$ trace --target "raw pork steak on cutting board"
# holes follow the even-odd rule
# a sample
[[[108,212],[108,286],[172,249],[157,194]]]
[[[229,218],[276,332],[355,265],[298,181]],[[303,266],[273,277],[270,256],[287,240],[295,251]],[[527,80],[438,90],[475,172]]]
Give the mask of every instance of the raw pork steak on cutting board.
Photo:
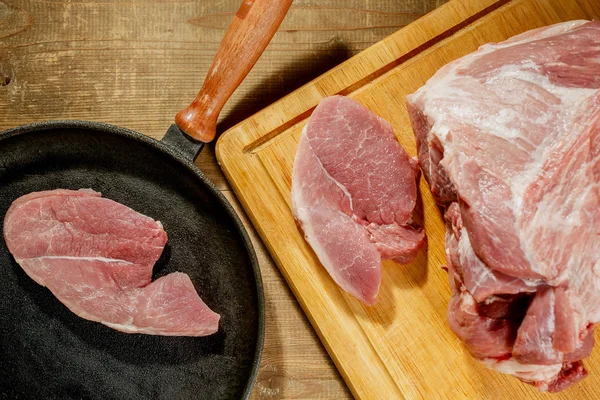
[[[354,100],[339,95],[323,99],[313,113],[302,134],[294,163],[292,182],[292,205],[294,216],[303,230],[306,238],[325,268],[340,287],[368,305],[374,304],[380,287],[382,259],[392,259],[401,263],[409,263],[425,244],[425,236],[422,228],[416,225],[413,216],[416,207],[418,171],[417,162],[407,154],[395,138],[390,124]]]
[[[181,273],[173,273],[151,282],[153,266],[159,258],[167,241],[167,235],[160,223],[121,204],[101,197],[100,193],[85,189],[80,191],[60,190],[31,193],[14,201],[4,218],[4,236],[9,250],[26,273],[39,284],[46,287],[73,312],[83,318],[98,322],[122,332],[177,336],[202,336],[214,333],[218,330],[219,318],[199,297],[188,275]]]
[[[448,313],[450,327],[465,343],[473,355],[490,368],[514,375],[542,390],[559,391],[586,376],[581,360],[590,354],[594,342],[593,324],[600,322],[600,22],[572,21],[526,32],[501,43],[484,45],[477,51],[443,67],[420,89],[408,98],[408,107],[418,147],[420,165],[438,204],[444,207],[447,225],[446,246],[450,282],[453,292]]]

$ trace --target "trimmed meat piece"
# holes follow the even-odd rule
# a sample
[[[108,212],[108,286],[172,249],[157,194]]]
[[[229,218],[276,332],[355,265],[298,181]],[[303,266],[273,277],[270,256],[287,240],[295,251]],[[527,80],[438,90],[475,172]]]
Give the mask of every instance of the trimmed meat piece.
[[[600,322],[600,236],[597,231],[600,224],[600,21],[571,21],[526,32],[501,43],[483,45],[477,51],[442,67],[426,85],[407,98],[409,114],[416,137],[420,164],[437,203],[444,208],[447,225],[446,245],[449,267],[458,288],[453,295],[449,319],[452,329],[484,364],[500,371],[513,374],[543,390],[561,390],[587,375],[580,360],[589,355],[593,346],[593,324]],[[497,343],[496,349],[487,349],[488,356],[475,347],[480,343]],[[511,341],[504,331],[492,327],[504,326],[510,320]],[[494,356],[506,352],[507,344],[510,348],[509,359]],[[468,333],[476,330],[478,337]]]
[[[503,373],[513,375],[521,380],[534,386],[540,391],[559,392],[580,381],[587,376],[587,372],[584,367],[581,361],[570,363],[545,365],[527,364],[522,364],[518,362],[513,358],[506,359],[490,358],[480,359],[482,364],[491,369]]]
[[[51,191],[31,193],[14,201],[4,218],[4,236],[9,250],[26,273],[39,284],[48,288],[63,304],[80,317],[101,323],[122,332],[160,335],[201,336],[212,334],[218,330],[219,315],[210,310],[197,294],[189,277],[182,273],[173,273],[151,282],[153,266],[160,256],[167,241],[167,236],[160,223],[112,200],[102,198],[101,194],[87,189],[77,191],[60,189]]]
[[[417,199],[418,170],[416,161],[407,154],[395,138],[390,124],[353,100],[339,95],[323,99],[313,113],[302,134],[295,159],[292,181],[292,211],[306,238],[321,262],[338,285],[367,305],[375,304],[381,280],[381,259],[391,259],[401,263],[409,263],[426,243],[423,229],[417,226],[413,218]]]

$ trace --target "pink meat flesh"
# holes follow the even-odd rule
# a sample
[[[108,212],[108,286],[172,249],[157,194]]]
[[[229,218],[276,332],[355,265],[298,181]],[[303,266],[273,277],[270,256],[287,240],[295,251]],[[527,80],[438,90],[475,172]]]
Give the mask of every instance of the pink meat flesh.
[[[99,322],[122,332],[180,336],[202,336],[214,333],[218,330],[219,318],[198,296],[189,277],[183,273],[173,273],[151,282],[153,266],[160,256],[167,241],[167,236],[160,223],[112,200],[102,198],[101,194],[87,189],[77,191],[60,189],[51,191],[31,193],[14,201],[4,218],[4,236],[9,250],[26,273],[39,284],[46,287],[73,312],[84,319]]]
[[[451,327],[476,357],[491,368],[514,375],[542,390],[560,391],[586,376],[581,360],[590,354],[594,342],[593,324],[600,322],[600,125],[600,21],[571,21],[523,33],[501,43],[483,45],[475,52],[444,66],[420,89],[406,100],[417,141],[420,165],[438,204],[444,208],[447,227],[446,248],[454,289],[448,317]]]
[[[414,223],[413,218],[417,197],[418,172],[416,163],[397,142],[390,124],[353,100],[339,95],[323,99],[313,113],[302,134],[295,160],[292,181],[292,207],[294,216],[303,230],[307,240],[326,269],[340,287],[368,305],[374,304],[380,287],[382,259],[391,259],[401,263],[409,263],[425,243],[424,231]]]

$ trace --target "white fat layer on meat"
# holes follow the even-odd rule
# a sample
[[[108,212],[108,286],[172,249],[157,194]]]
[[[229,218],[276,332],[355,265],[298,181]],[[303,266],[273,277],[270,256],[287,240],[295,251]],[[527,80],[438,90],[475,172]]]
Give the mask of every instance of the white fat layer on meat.
[[[477,256],[474,252],[471,244],[468,232],[465,228],[461,228],[460,233],[460,239],[458,243],[458,250],[459,256],[463,265],[466,263],[468,258],[474,257],[479,260]],[[482,268],[478,270],[483,272],[477,276],[480,278],[474,282],[477,286],[481,286],[488,280],[496,280],[491,269],[482,262],[481,263]],[[525,279],[515,278],[514,281],[520,280],[528,286],[534,288],[539,287],[543,280],[533,279]]]
[[[476,310],[476,303],[472,295],[461,286],[461,292],[462,290],[461,297],[461,303],[460,307],[462,312],[466,314],[473,315],[478,315],[473,311]]]
[[[336,271],[333,267],[335,264],[330,258],[325,250],[318,240],[314,239],[317,235],[311,222],[311,217],[313,213],[312,209],[313,205],[307,205],[304,200],[303,195],[303,190],[292,190],[292,194],[293,212],[296,219],[300,221],[305,238],[310,245],[320,261],[337,283],[346,291],[350,293],[354,292],[350,286],[341,278],[341,271]],[[343,191],[350,201],[350,206],[352,210],[352,198],[350,194],[343,185],[335,180],[326,170],[308,142],[308,145],[314,157],[318,162],[321,169],[328,179],[332,181]],[[303,128],[302,135],[306,136],[308,125]]]
[[[493,295],[486,298],[483,303],[485,305],[489,305],[496,301],[506,301],[506,300],[497,296]]]
[[[541,87],[553,95],[561,101],[560,106],[550,108],[539,125],[546,125],[548,121],[552,119],[557,112],[564,112],[566,119],[570,119],[577,106],[584,102],[597,92],[597,89],[574,88],[569,88],[555,85],[546,77],[532,71],[519,71],[518,79],[529,82]],[[513,202],[515,209],[520,209],[522,205],[524,192],[529,185],[536,180],[544,163],[552,155],[546,154],[548,148],[555,140],[555,135],[549,133],[543,142],[531,153],[530,162],[524,166],[522,173],[514,177],[510,183],[514,195]],[[535,64],[527,68],[535,69]],[[562,125],[557,129],[564,129]]]
[[[350,204],[350,209],[353,210],[353,199],[351,195],[344,185],[343,185],[329,174],[329,173],[323,165],[320,159],[316,156],[309,139],[308,141],[308,145],[312,152],[316,161],[318,162],[320,168],[326,177],[342,190],[342,191],[349,200]],[[307,131],[308,123],[303,130],[303,135],[307,134],[306,129]]]
[[[424,105],[423,110],[425,115],[433,121],[430,135],[435,135],[440,141],[445,150],[445,156],[441,163],[448,172],[452,183],[460,190],[460,184],[457,180],[449,159],[458,156],[452,149],[452,125],[461,120],[467,120],[472,124],[473,118],[468,119],[470,111],[469,94],[461,89],[469,79],[476,79],[465,76],[458,76],[457,71],[468,66],[481,57],[502,47],[513,46],[517,43],[531,41],[530,37],[520,41],[502,45],[495,44],[483,46],[478,52],[453,62],[452,68],[445,69],[446,73],[437,75],[411,97]],[[549,107],[547,113],[537,116],[536,124],[544,126],[556,118],[556,114],[560,112],[565,114],[562,118],[569,119],[582,103],[598,92],[594,89],[559,86],[551,82],[549,78],[539,73],[536,62],[528,62],[521,64],[507,64],[498,69],[494,75],[487,78],[488,83],[500,79],[516,79],[536,85],[560,100],[560,105]],[[548,220],[564,229],[571,229],[586,222],[579,211],[582,207],[574,207],[567,220],[562,217],[562,213],[557,212],[563,205],[551,204],[553,196],[548,196],[548,201],[542,200],[532,224],[526,229],[521,229],[523,214],[517,211],[515,217],[515,232],[518,234],[522,249],[533,270],[544,274],[545,270],[538,262],[533,251],[529,251],[528,244],[536,227],[548,225]],[[524,202],[524,196],[527,189],[538,177],[544,164],[552,155],[552,151],[547,151],[557,136],[551,132],[530,156],[530,162],[524,165],[521,173],[515,175],[508,180],[513,197],[506,200],[512,210],[521,210]],[[510,108],[506,108],[497,113],[490,113],[476,118],[476,127],[485,132],[512,142],[517,138],[529,142],[529,138],[517,128],[508,125],[520,117],[516,111]],[[448,114],[440,112],[435,100],[452,99],[462,97],[462,102],[451,109],[452,117],[448,118]],[[573,23],[554,27],[549,31],[537,35],[535,39],[567,31],[587,21],[574,21]],[[564,129],[562,124],[555,129]],[[587,190],[597,190],[591,187]]]
[[[490,369],[506,374],[512,375],[528,382],[545,382],[549,383],[555,379],[556,379],[562,368],[562,364],[543,365],[529,364],[521,364],[511,357],[510,359],[504,360],[499,360],[491,358],[487,358],[479,360],[483,365]]]
[[[558,196],[550,195],[538,203],[538,209],[531,223],[523,229],[522,212],[518,212],[522,209],[525,198],[525,192],[530,185],[537,180],[545,163],[553,156],[552,145],[561,132],[555,132],[547,135],[543,142],[531,154],[530,162],[523,167],[523,173],[516,176],[509,182],[512,194],[512,208],[515,212],[515,230],[518,234],[522,249],[531,266],[531,270],[544,274],[546,269],[539,264],[534,252],[529,249],[533,235],[537,228],[550,225],[559,226],[563,229],[571,229],[584,223],[582,219],[578,208],[574,209],[567,221],[559,211],[564,204],[554,204]],[[550,106],[543,125],[552,120],[553,114],[561,112],[565,115],[561,118],[570,119],[579,106],[598,91],[594,89],[578,88],[570,88],[556,85],[551,82],[548,77],[530,71],[519,73],[519,79],[525,80],[539,86],[560,99],[560,110]],[[561,123],[556,129],[564,129]]]
[[[134,265],[135,264],[125,260],[108,258],[104,257],[86,257],[64,256],[43,256],[39,257],[36,257],[24,259],[19,259],[15,260],[20,264],[23,261],[46,260],[56,259],[61,260],[66,260],[87,261],[99,261],[107,263],[118,263]]]
[[[310,149],[314,158],[318,163],[320,168],[326,177],[342,190],[342,191],[349,200],[350,205],[350,209],[353,210],[353,200],[351,195],[345,187],[344,185],[343,185],[331,176],[322,164],[321,160],[317,157],[311,145],[307,135],[308,124],[303,127],[302,134],[305,138],[306,136],[308,146]],[[302,200],[301,190],[296,191],[292,190],[292,198],[293,208],[297,208],[306,207],[306,206]]]
[[[508,198],[516,215],[515,227],[524,253],[534,271],[543,272],[543,264],[537,265],[532,234],[543,225],[567,233],[579,226],[590,223],[589,218],[582,210],[586,195],[593,191],[600,193],[598,186],[592,184],[581,190],[577,190],[576,197],[559,203],[556,195],[551,193],[541,201],[531,224],[522,227],[524,196],[527,189],[539,176],[544,164],[555,154],[550,146],[561,148],[551,142],[561,135],[560,129],[567,129],[576,112],[582,112],[577,106],[598,93],[598,89],[591,89],[557,86],[546,77],[538,73],[535,65],[530,63],[523,66],[505,65],[500,72],[533,83],[560,100],[560,104],[548,105],[548,111],[539,110],[528,123],[539,126],[551,126],[541,145],[536,145],[534,151],[527,154],[530,163],[523,165],[523,170],[507,181],[512,192],[512,198]],[[461,183],[452,172],[452,168],[460,168],[459,156],[452,143],[453,128],[459,120],[453,114],[455,107],[441,109],[436,103],[440,100],[459,99],[462,103],[467,91],[459,86],[477,82],[471,78],[457,75],[458,68],[468,72],[469,65],[480,57],[498,49],[566,32],[589,21],[580,20],[560,24],[524,34],[505,44],[490,44],[482,46],[479,51],[445,66],[421,88],[409,97],[409,101],[419,106],[431,126],[428,140],[430,144],[436,136],[443,146],[445,159],[441,160],[451,181],[460,193]],[[548,280],[549,285],[556,285],[565,280],[569,280],[569,297],[572,309],[582,311],[576,314],[576,324],[582,330],[589,321],[600,323],[600,303],[593,300],[593,294],[600,292],[600,259],[594,260],[589,259],[600,246],[600,229],[595,228],[580,240],[586,244],[575,248],[568,260],[563,275]],[[544,390],[555,379],[562,369],[562,364],[546,365],[520,364],[512,358],[508,360],[484,359],[479,361],[490,369],[516,376],[525,381],[535,382]],[[494,130],[486,131],[509,140],[525,136],[509,128],[503,130],[501,126],[514,120],[514,112],[508,111],[499,113],[482,122],[481,127],[493,125]],[[554,312],[550,312],[552,319],[547,321],[544,329],[554,329]],[[583,134],[583,127],[572,134],[567,140],[576,140],[576,135]],[[547,257],[557,257],[562,249]],[[567,207],[572,208],[572,212],[563,214]],[[469,107],[458,103],[457,108]],[[582,294],[581,289],[592,286]],[[555,124],[558,118],[566,121]],[[537,98],[540,93],[530,93]],[[474,301],[470,296],[464,300]],[[544,260],[550,266],[551,260]],[[526,67],[530,71],[520,71]]]
[[[550,308],[548,313],[550,318],[537,319],[537,325],[535,330],[527,331],[519,330],[520,339],[530,343],[535,343],[541,353],[550,354],[554,353],[552,338],[555,331],[554,290],[549,293],[549,300]]]
[[[514,40],[518,37],[513,37],[512,40],[501,43],[488,43],[480,46],[477,51],[443,66],[433,77],[428,80],[426,84],[420,88],[413,94],[409,96],[412,102],[421,97],[427,97],[430,93],[430,88],[436,85],[441,81],[447,80],[448,74],[443,72],[451,71],[455,77],[454,71],[467,66],[481,57],[498,49],[515,46],[515,45],[532,41],[562,33],[573,29],[588,22],[588,20],[575,20],[568,22],[563,22],[550,26],[544,27],[533,35],[531,31],[522,35],[520,40]]]
[[[356,296],[360,295],[351,287],[351,285],[343,279],[341,273],[347,269],[352,264],[348,264],[346,267],[338,271],[334,268],[335,264],[330,258],[322,245],[316,239],[317,235],[311,222],[311,217],[314,212],[310,207],[298,207],[296,210],[296,217],[301,221],[302,227],[306,241],[308,242],[322,264],[330,274],[338,285],[347,292]]]
[[[595,185],[590,185],[585,188],[581,188],[581,191],[574,192],[569,194],[566,199],[560,197],[560,203],[557,203],[558,194],[554,195],[552,192],[538,203],[539,209],[548,211],[536,213],[527,229],[539,228],[549,225],[560,226],[563,228],[571,229],[582,225],[588,222],[580,210],[582,210],[587,196],[598,189]],[[571,208],[567,216],[560,212],[561,206]]]
[[[165,331],[164,329],[149,327],[139,327],[134,325],[128,324],[119,324],[102,321],[98,321],[107,326],[118,331],[129,333],[139,333],[152,335],[171,336],[205,336],[213,333],[216,331],[213,329],[199,329],[192,332],[188,330],[180,331]],[[133,317],[132,320],[133,323]]]

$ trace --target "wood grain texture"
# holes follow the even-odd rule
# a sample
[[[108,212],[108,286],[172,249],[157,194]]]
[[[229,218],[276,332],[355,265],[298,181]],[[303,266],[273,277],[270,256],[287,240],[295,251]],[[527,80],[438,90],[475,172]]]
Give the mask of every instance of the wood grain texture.
[[[0,0],[0,130],[36,121],[63,119],[81,119],[107,122],[139,131],[155,138],[161,138],[177,112],[191,101],[199,89],[227,27],[240,4],[239,0]],[[255,67],[224,108],[218,128],[222,132],[440,5],[444,0],[295,0],[279,31]],[[253,399],[346,399],[351,395],[273,262],[238,207],[256,246],[265,286],[267,320],[265,349],[258,378],[253,395]],[[202,152],[196,163],[230,200],[236,201],[214,158],[214,146],[210,145]]]
[[[290,210],[291,170],[301,131],[310,113],[322,98],[337,93],[349,95],[392,123],[400,143],[412,154],[416,154],[415,143],[405,105],[405,96],[415,91],[441,67],[450,61],[475,50],[480,44],[501,41],[526,30],[566,20],[600,18],[600,4],[595,0],[454,0],[443,6],[328,72],[225,133],[217,144],[217,157],[230,183],[277,264],[356,398],[457,399],[600,399],[600,350],[596,349],[585,362],[591,374],[585,381],[559,394],[543,394],[511,377],[487,370],[472,358],[447,326],[446,313],[450,293],[446,272],[440,268],[445,262],[443,220],[423,179],[420,186],[429,245],[411,264],[402,266],[389,261],[384,262],[382,282],[377,306],[366,307],[337,287],[320,264],[295,224]]]
[[[176,115],[175,120],[177,125],[181,130],[195,139],[207,143],[215,139],[217,132],[217,122],[222,109],[225,104],[250,71],[269,43],[285,17],[293,0],[245,0],[242,4],[230,23],[217,51],[199,93],[190,105]]]

